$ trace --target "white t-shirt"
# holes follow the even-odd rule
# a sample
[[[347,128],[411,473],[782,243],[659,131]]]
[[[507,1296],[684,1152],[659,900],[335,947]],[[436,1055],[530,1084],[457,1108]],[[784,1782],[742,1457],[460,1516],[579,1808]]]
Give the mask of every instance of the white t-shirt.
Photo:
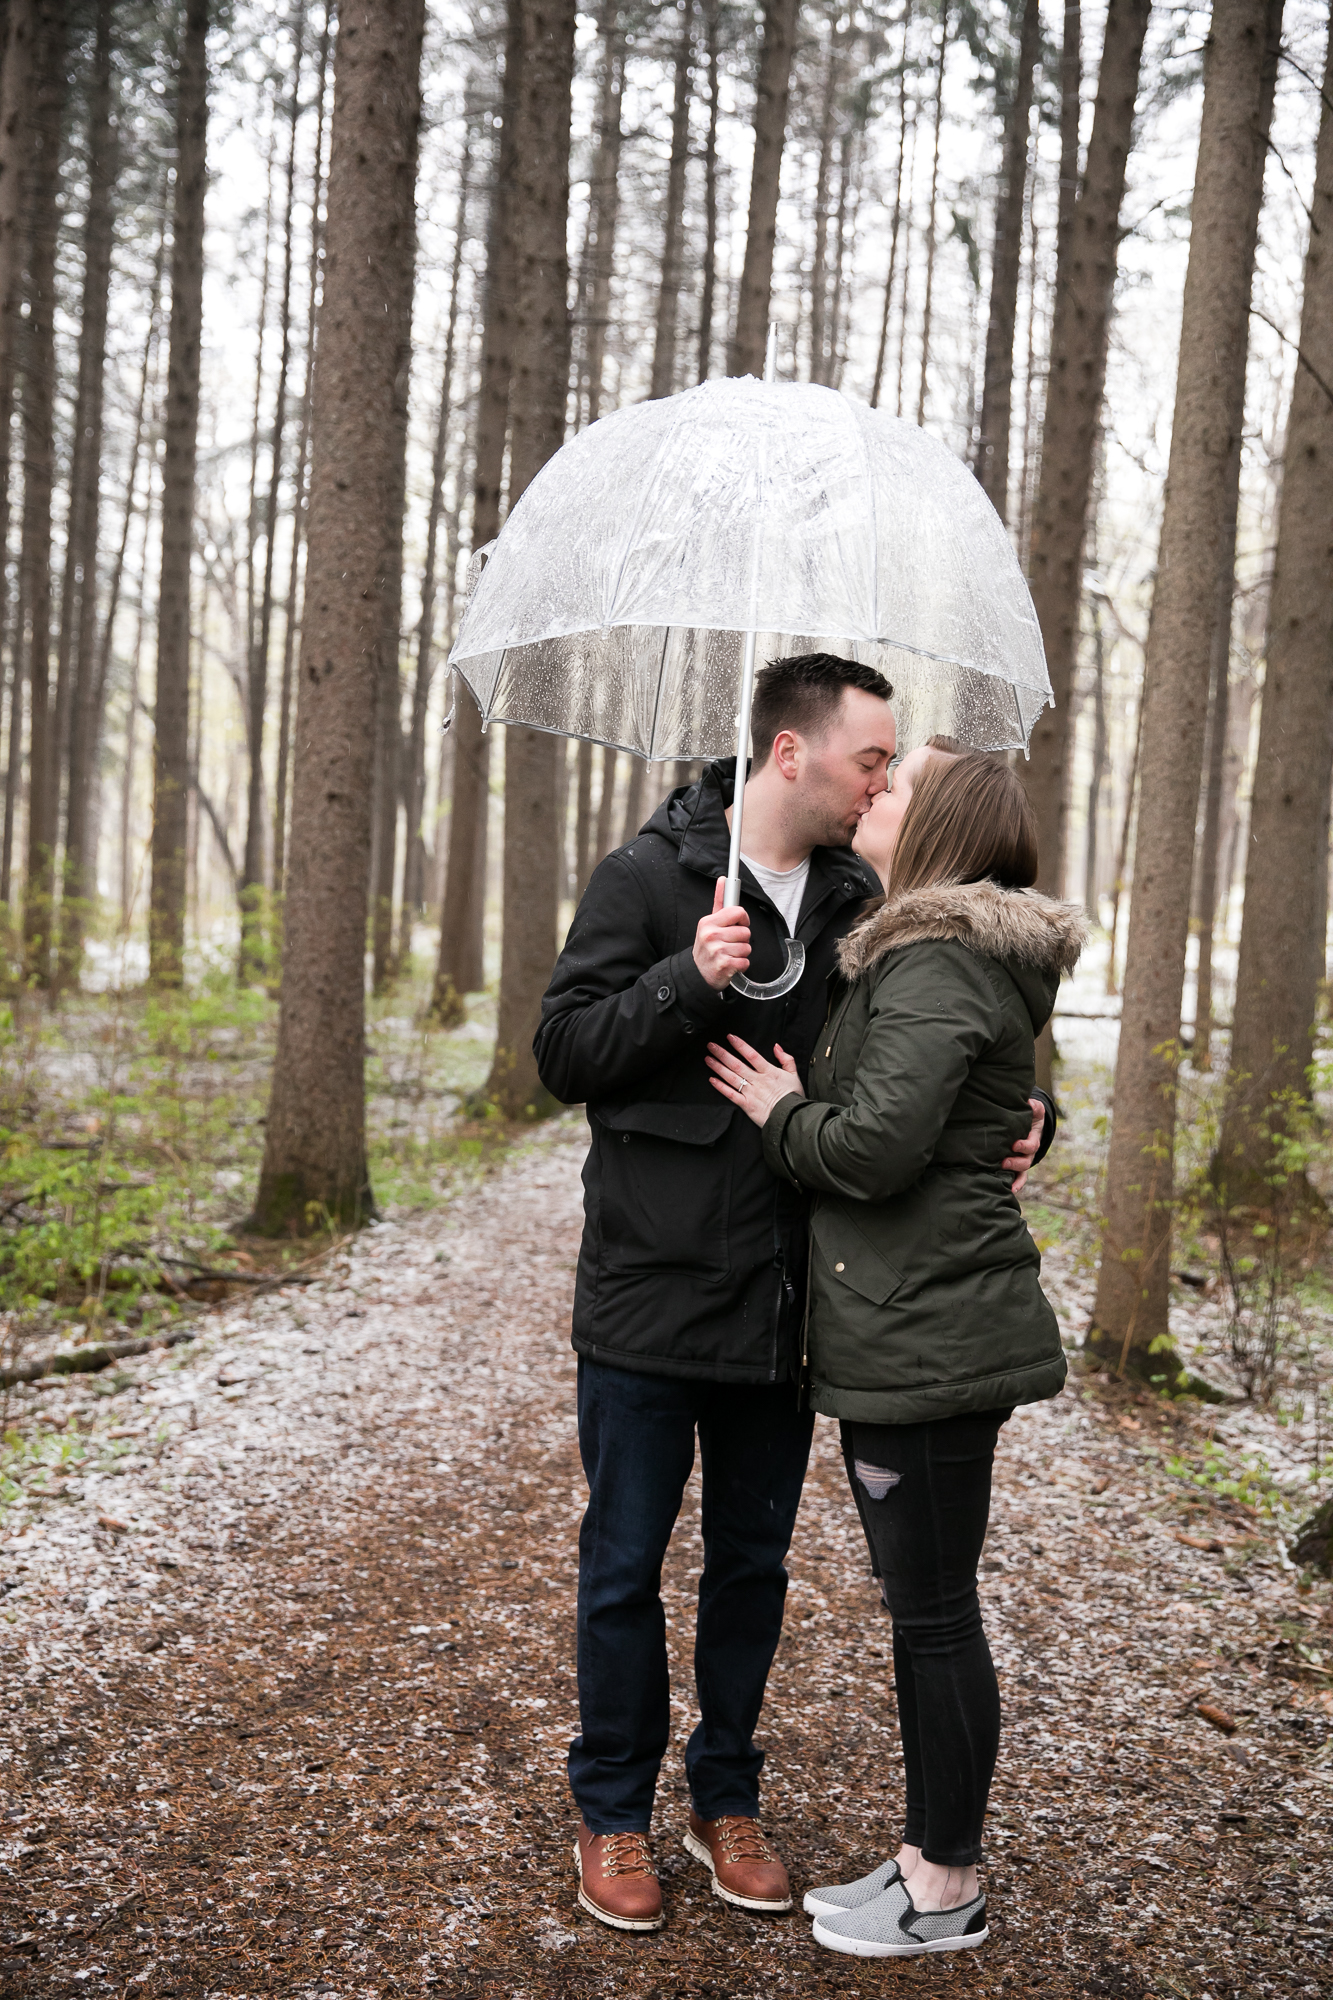
[[[742,855],[745,865],[782,916],[790,935],[794,935],[810,867],[809,856],[793,870],[782,872],[762,866],[748,856]]]

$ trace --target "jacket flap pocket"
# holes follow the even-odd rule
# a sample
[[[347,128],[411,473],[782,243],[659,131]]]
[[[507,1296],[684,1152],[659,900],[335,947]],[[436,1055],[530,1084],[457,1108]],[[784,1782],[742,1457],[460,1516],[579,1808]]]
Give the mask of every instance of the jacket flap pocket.
[[[902,1282],[902,1274],[877,1248],[844,1211],[836,1207],[819,1207],[812,1216],[812,1232],[822,1257],[837,1280],[873,1304],[883,1306]]]
[[[722,1137],[733,1117],[733,1108],[720,1100],[715,1106],[665,1102],[640,1102],[615,1110],[595,1109],[593,1114],[606,1130],[624,1133],[638,1133],[694,1146],[710,1146]]]

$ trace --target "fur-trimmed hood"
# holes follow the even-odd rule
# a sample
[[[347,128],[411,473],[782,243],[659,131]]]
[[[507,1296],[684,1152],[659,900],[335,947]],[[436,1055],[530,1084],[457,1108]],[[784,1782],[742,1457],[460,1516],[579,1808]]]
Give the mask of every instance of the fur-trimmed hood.
[[[989,957],[1057,975],[1072,971],[1087,940],[1087,914],[1076,904],[1056,901],[1031,890],[1011,890],[985,881],[967,884],[937,884],[884,900],[839,945],[839,964],[845,978],[856,979],[896,948],[918,942],[955,940]]]

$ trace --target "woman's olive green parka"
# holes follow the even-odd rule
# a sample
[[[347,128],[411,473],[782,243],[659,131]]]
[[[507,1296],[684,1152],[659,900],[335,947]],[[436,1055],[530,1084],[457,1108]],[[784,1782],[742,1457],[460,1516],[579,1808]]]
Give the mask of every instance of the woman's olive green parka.
[[[870,1423],[906,1423],[1039,1400],[1057,1393],[1067,1373],[1057,1323],[1039,1284],[1040,1257],[1005,1172],[993,1165],[1030,1128],[1035,1036],[1050,1017],[1060,976],[1074,966],[1086,936],[1085,914],[1075,906],[984,882],[932,886],[877,905],[839,947],[843,978],[810,1069],[810,1098],[785,1097],[773,1108],[762,1133],[769,1167],[814,1195],[807,1346],[810,1402],[824,1415]]]

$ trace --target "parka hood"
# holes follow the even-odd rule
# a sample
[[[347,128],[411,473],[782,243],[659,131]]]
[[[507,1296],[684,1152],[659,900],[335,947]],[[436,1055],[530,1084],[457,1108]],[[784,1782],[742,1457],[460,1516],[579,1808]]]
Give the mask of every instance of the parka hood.
[[[1005,889],[988,880],[969,884],[937,884],[887,899],[872,910],[839,945],[839,964],[844,977],[855,980],[896,948],[919,942],[955,940],[987,956],[1055,978],[1073,970],[1088,936],[1086,912],[1076,904],[1056,901],[1034,891]]]

